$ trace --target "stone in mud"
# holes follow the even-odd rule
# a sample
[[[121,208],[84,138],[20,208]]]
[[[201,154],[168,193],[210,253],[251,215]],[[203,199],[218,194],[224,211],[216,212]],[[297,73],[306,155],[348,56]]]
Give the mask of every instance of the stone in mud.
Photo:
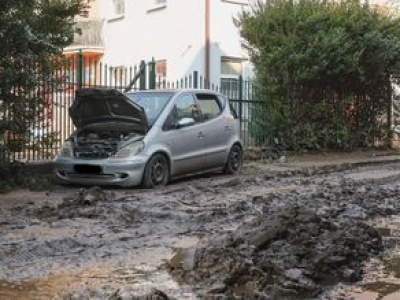
[[[137,297],[133,297],[130,299],[135,300],[149,300],[147,299],[156,300],[173,300],[174,298],[169,297],[166,293],[162,291],[157,289],[153,289],[150,293],[142,296]]]
[[[128,205],[122,205],[122,210],[121,219],[125,220],[128,223],[134,224],[138,223],[143,219],[144,215],[142,211],[138,208],[136,207],[132,207]]]
[[[267,285],[264,290],[264,294],[266,295],[266,299],[276,300],[281,299],[296,299],[298,295],[298,293],[295,289],[285,288],[277,284],[273,284],[275,285]]]
[[[285,271],[284,274],[286,278],[295,281],[302,281],[300,280],[304,277],[303,272],[304,274],[304,270],[297,268],[293,268]]]
[[[223,182],[217,186],[221,187],[235,187],[241,184],[241,182],[240,178],[236,177],[236,178]]]
[[[181,268],[186,271],[190,271],[194,269],[195,265],[195,262],[196,248],[177,248],[173,256],[170,260],[168,265],[172,268]]]
[[[227,288],[225,284],[220,283],[216,283],[218,284],[215,284],[208,289],[207,294],[220,294],[225,292]]]
[[[287,288],[293,288],[299,290],[315,290],[317,286],[314,281],[309,278],[305,273],[304,269],[297,268],[294,268],[284,271],[284,277],[289,281],[286,281],[282,284]]]
[[[108,194],[99,187],[96,186],[89,189],[82,188],[72,197],[66,197],[63,199],[63,203],[59,206],[62,207],[67,207],[77,205],[81,205],[92,206],[99,202],[111,201],[112,199],[112,195]]]
[[[348,268],[344,268],[341,273],[341,275],[344,279],[345,280],[349,282],[356,282],[362,275],[362,271],[360,270],[356,270],[358,271]]]
[[[275,179],[276,175],[271,173],[267,173],[269,174],[266,174],[263,176],[264,180],[270,180]]]
[[[252,197],[252,199],[253,203],[258,204],[256,203],[261,203],[265,202],[266,199],[265,199],[263,195],[256,195]]]
[[[92,205],[99,201],[105,201],[109,200],[107,196],[103,190],[99,187],[95,186],[87,190],[88,189],[81,189],[78,193],[78,202],[79,202],[85,205]]]
[[[242,200],[244,201],[239,201],[233,205],[232,204],[232,208],[231,208],[234,213],[243,213],[247,211],[251,211],[252,207],[249,201]]]
[[[268,228],[263,230],[260,232],[259,230],[255,230],[254,234],[249,238],[249,242],[253,245],[258,249],[262,248],[266,246],[271,242],[285,234],[286,228],[285,228],[281,226],[277,225],[274,227]]]
[[[107,300],[123,300],[121,296],[119,294],[119,289],[117,290],[109,296]]]
[[[345,210],[341,212],[340,216],[342,217],[356,219],[365,219],[367,216],[366,210],[359,206],[360,205],[352,204],[348,204]]]

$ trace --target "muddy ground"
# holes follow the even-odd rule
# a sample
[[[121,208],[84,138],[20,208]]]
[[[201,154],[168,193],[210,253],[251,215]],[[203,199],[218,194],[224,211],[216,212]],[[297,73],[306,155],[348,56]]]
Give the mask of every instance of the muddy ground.
[[[400,157],[368,153],[361,158],[341,155],[291,160],[281,164],[247,163],[239,177],[216,174],[182,180],[156,190],[69,187],[55,186],[43,191],[22,190],[0,195],[0,299],[264,299],[400,299]]]

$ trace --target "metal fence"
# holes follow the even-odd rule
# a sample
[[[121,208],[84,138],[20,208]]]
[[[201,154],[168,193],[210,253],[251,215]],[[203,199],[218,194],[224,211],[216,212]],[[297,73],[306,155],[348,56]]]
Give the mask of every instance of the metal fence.
[[[50,75],[51,79],[43,82],[30,96],[41,101],[36,108],[29,111],[34,117],[23,132],[7,130],[1,138],[0,150],[2,154],[0,160],[6,157],[5,149],[12,149],[7,154],[13,161],[28,161],[49,160],[53,158],[62,144],[75,129],[67,112],[73,102],[76,90],[80,88],[96,87],[101,88],[111,88],[123,91],[154,89],[175,89],[179,88],[210,89],[220,92],[229,97],[241,120],[241,134],[245,146],[261,146],[266,142],[261,125],[263,121],[260,112],[264,109],[261,101],[255,99],[255,89],[252,83],[241,78],[225,80],[222,84],[211,84],[196,71],[178,81],[168,82],[162,78],[156,76],[154,59],[146,64],[143,60],[138,66],[124,67],[115,67],[100,63],[95,59],[87,59],[81,53],[64,60],[62,64]],[[0,106],[0,115],[3,119],[12,118],[12,112],[5,107]]]

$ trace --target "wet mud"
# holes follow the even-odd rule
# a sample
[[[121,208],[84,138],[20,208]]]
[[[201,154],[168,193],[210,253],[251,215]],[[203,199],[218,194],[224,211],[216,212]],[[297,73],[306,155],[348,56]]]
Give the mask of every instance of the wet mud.
[[[400,198],[400,161],[310,166],[285,164],[277,165],[247,164],[240,176],[235,177],[216,174],[182,180],[157,190],[99,188],[53,187],[51,191],[39,192],[22,191],[0,196],[0,299],[361,299],[368,296],[372,299],[381,299],[395,295],[400,289]]]

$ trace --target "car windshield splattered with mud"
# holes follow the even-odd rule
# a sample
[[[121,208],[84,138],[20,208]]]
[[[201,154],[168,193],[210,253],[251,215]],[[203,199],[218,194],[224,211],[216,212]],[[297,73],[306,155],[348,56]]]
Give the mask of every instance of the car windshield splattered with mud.
[[[239,172],[242,165],[242,147],[239,135],[239,123],[229,104],[229,100],[223,95],[206,90],[175,90],[143,91],[124,94],[115,90],[107,89],[82,89],[77,91],[75,101],[70,110],[70,115],[77,129],[64,144],[55,160],[55,173],[63,182],[79,184],[133,186],[142,184],[146,189],[164,185],[173,177],[181,176],[214,170],[219,170],[232,174]]]

